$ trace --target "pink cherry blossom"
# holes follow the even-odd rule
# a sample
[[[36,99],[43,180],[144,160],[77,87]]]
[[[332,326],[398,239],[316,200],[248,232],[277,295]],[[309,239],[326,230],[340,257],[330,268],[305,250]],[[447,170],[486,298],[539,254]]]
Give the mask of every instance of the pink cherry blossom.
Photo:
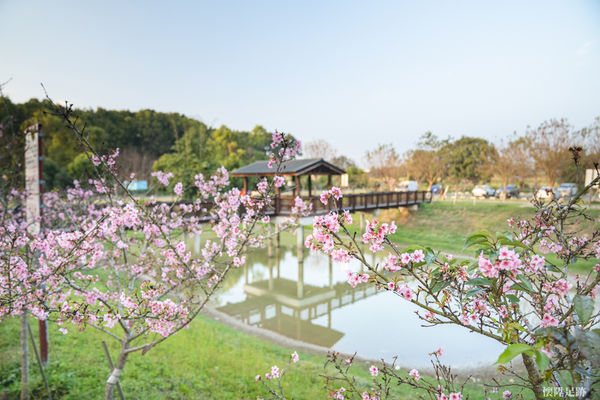
[[[376,366],[372,365],[369,369],[371,375],[375,377],[378,376],[379,372],[378,368]]]

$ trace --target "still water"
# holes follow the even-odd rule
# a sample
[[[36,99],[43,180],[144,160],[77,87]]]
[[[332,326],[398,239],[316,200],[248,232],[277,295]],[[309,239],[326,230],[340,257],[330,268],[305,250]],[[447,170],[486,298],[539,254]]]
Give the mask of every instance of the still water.
[[[473,367],[492,364],[503,350],[502,346],[490,339],[472,333],[461,327],[447,325],[432,327],[421,327],[423,322],[414,313],[417,307],[386,291],[377,292],[371,284],[353,288],[346,283],[347,270],[361,271],[361,264],[355,261],[347,264],[332,263],[328,257],[304,249],[299,259],[295,237],[290,234],[281,234],[281,248],[251,250],[247,257],[246,267],[231,271],[218,294],[212,300],[214,307],[246,323],[276,332],[290,338],[333,349],[345,353],[356,353],[363,358],[391,360],[397,354],[399,365],[423,368],[430,365],[428,354],[441,346],[444,350],[443,362],[458,367]]]

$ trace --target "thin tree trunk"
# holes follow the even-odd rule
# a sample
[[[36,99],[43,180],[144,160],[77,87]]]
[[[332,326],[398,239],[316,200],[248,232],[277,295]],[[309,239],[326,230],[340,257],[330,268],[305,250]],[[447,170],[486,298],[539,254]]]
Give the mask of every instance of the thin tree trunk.
[[[531,387],[537,400],[543,400],[544,398],[542,390],[542,380],[536,365],[531,356],[529,356],[524,353],[523,352],[522,357],[525,366],[528,373],[529,381],[531,383],[532,387]]]
[[[29,389],[29,382],[28,343],[28,315],[26,311],[24,311],[21,317],[20,337],[21,339],[21,356],[22,354],[21,363],[21,391],[20,400],[27,400],[30,398]]]
[[[118,383],[128,356],[127,352],[126,352],[129,346],[129,338],[127,335],[124,339],[118,359],[114,369],[113,369],[106,382],[105,391],[105,400],[114,400],[114,389],[117,383]]]

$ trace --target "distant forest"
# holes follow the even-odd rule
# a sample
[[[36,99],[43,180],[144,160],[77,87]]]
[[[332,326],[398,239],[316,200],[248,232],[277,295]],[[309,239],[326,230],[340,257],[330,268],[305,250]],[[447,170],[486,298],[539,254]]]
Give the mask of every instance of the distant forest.
[[[266,159],[266,151],[272,137],[262,126],[256,126],[250,131],[233,130],[224,125],[217,128],[208,126],[202,122],[177,113],[165,113],[152,110],[141,110],[136,112],[99,109],[94,110],[88,109],[76,109],[75,114],[86,127],[85,131],[89,136],[89,140],[97,151],[102,154],[111,153],[116,148],[120,149],[119,166],[124,178],[135,172],[137,179],[149,180],[152,170],[173,171],[177,180],[183,180],[198,173],[210,173],[222,165],[231,170],[257,160]],[[35,99],[19,104],[3,96],[0,106],[0,144],[6,157],[23,157],[24,137],[22,133],[26,127],[34,123],[41,123],[44,136],[44,177],[47,190],[67,187],[76,179],[86,183],[93,168],[74,135],[65,125],[61,118],[50,113],[46,102]],[[1,174],[23,174],[20,170],[9,170],[8,166],[16,164],[3,162]]]

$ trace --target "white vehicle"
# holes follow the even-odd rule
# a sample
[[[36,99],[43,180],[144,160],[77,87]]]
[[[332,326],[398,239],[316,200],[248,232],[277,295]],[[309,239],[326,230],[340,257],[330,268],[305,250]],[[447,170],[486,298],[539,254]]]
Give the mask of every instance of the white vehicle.
[[[418,190],[418,182],[416,181],[403,181],[396,187],[395,191],[402,192],[414,192]]]
[[[557,189],[561,197],[566,198],[564,197],[569,198],[577,194],[578,190],[577,185],[573,183],[562,183]]]
[[[552,201],[553,200],[557,200],[561,197],[559,192],[555,189],[552,188],[548,186],[544,186],[546,187],[542,187],[536,191],[534,196],[538,201],[548,200]]]
[[[472,194],[474,197],[481,198],[493,197],[496,191],[491,187],[487,185],[478,185],[472,190]]]

